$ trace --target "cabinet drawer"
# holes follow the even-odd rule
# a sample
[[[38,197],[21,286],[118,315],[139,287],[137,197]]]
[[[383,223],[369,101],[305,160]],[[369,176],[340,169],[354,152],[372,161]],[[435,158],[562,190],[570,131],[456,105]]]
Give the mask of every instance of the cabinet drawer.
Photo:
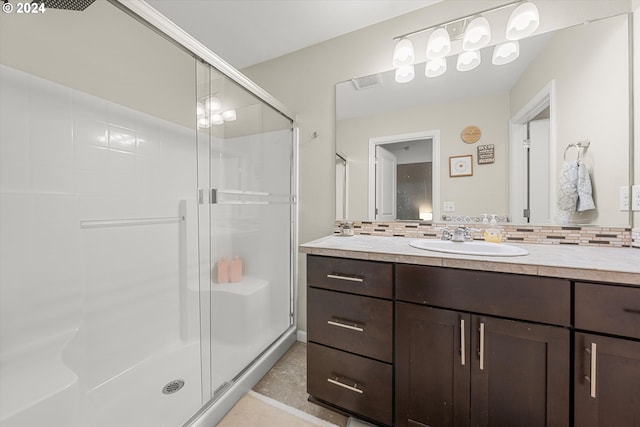
[[[335,290],[390,299],[393,297],[393,268],[391,264],[368,261],[309,255],[307,255],[307,282],[309,286]]]
[[[312,343],[308,343],[307,348],[308,373],[307,384],[309,394],[319,399],[371,419],[387,425],[392,425],[392,369],[391,365],[358,356]]]
[[[640,288],[584,283],[575,283],[575,327],[584,330],[607,333],[640,339]]]
[[[566,326],[570,325],[571,301],[570,282],[566,280],[522,275],[410,265],[396,265],[396,298],[399,300],[512,318]]]
[[[388,362],[392,362],[393,306],[392,301],[313,288],[308,288],[308,340]]]

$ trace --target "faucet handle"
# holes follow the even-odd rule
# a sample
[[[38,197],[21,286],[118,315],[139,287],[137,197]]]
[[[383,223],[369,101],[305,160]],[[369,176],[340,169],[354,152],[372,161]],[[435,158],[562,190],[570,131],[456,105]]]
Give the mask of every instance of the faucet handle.
[[[437,227],[436,230],[442,231],[441,240],[451,240],[452,236],[452,234],[447,226],[443,226],[445,227]]]

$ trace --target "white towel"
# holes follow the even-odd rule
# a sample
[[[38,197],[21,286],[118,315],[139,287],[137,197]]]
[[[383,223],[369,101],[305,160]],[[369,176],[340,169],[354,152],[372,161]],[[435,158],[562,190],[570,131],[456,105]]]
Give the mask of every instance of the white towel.
[[[578,195],[577,210],[579,212],[595,209],[595,204],[592,195],[592,190],[591,181],[588,168],[584,162],[578,160],[578,168],[577,173],[578,177],[577,182],[577,191]]]
[[[562,211],[575,213],[579,195],[578,190],[578,162],[574,161],[565,161],[562,166],[561,173],[559,179],[558,208]]]

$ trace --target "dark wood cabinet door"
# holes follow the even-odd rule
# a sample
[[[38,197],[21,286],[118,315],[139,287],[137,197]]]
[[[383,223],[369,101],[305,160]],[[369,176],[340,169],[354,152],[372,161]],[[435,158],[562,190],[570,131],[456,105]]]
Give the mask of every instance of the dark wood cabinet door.
[[[396,427],[446,426],[469,426],[470,359],[469,335],[470,315],[458,312],[404,303],[396,303]]]
[[[575,426],[584,427],[640,427],[640,342],[581,333],[576,333],[575,341],[574,406],[574,414]]]
[[[471,426],[519,427],[553,426],[558,427],[569,426],[570,404],[570,332],[563,328],[478,316],[473,316],[471,336],[473,356],[471,362]]]

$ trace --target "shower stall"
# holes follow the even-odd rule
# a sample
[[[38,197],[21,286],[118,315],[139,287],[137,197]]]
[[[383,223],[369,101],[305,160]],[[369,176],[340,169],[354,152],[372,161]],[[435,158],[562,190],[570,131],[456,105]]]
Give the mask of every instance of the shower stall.
[[[295,340],[295,309],[297,138],[291,114],[283,106],[142,2],[84,1],[85,10],[47,9],[38,14],[0,13],[0,345],[0,427],[24,427],[201,426],[214,425],[243,393],[249,389]]]

